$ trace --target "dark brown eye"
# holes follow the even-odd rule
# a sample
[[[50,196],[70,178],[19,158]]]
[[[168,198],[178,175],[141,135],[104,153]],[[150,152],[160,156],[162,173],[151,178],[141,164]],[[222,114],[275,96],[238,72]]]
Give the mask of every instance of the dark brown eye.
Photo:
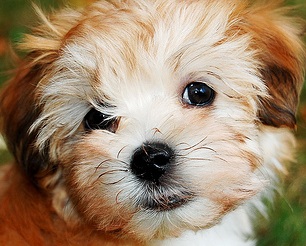
[[[87,114],[84,119],[84,126],[86,130],[107,130],[111,132],[115,132],[117,128],[118,124],[118,120],[116,118],[112,118],[111,116],[104,114],[97,110],[93,108]]]
[[[215,97],[215,91],[207,85],[205,83],[199,82],[193,82],[189,84],[188,84],[184,90],[182,97],[183,103],[194,106],[206,106],[210,105],[213,101]]]

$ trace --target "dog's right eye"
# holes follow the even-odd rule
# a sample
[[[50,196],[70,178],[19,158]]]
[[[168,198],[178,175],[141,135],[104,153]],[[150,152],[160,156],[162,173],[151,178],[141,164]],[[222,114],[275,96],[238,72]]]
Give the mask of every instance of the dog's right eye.
[[[118,120],[115,118],[113,118],[108,115],[104,114],[99,111],[95,109],[91,109],[86,115],[84,119],[84,126],[86,130],[107,130],[111,132],[115,132],[117,128],[118,124]]]

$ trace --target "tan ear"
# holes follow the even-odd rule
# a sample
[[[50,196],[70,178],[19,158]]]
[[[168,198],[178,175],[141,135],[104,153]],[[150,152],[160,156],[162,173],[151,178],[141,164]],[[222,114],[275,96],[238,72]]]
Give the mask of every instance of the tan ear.
[[[60,48],[64,41],[64,38],[67,33],[78,21],[80,16],[80,12],[69,10],[64,10],[56,13],[48,18],[36,7],[34,7],[42,22],[40,26],[34,28],[32,34],[26,34],[23,42],[19,44],[19,48],[28,54],[17,68],[15,76],[7,85],[2,92],[0,96],[0,108],[1,132],[7,141],[8,147],[13,154],[17,162],[35,183],[40,178],[55,171],[55,163],[49,163],[48,142],[44,150],[38,150],[35,144],[37,135],[35,131],[30,131],[31,126],[38,117],[41,111],[38,101],[38,95],[36,95],[36,88],[38,84],[50,71],[53,62],[57,59]]]
[[[1,132],[4,136],[10,149],[19,165],[31,176],[35,176],[42,167],[40,166],[48,163],[45,159],[34,146],[35,137],[35,133],[29,133],[29,128],[37,117],[40,112],[39,108],[36,107],[34,100],[35,87],[38,82],[40,77],[41,69],[39,66],[35,67],[27,67],[22,65],[17,72],[17,74],[8,84],[6,88],[2,91],[0,99],[1,130]]]
[[[261,72],[261,76],[267,87],[270,97],[263,98],[263,97],[258,98],[260,102],[258,116],[260,120],[263,124],[270,125],[276,127],[284,127],[295,128],[296,124],[296,118],[295,116],[299,99],[298,99],[303,82],[304,54],[304,49],[301,38],[303,33],[302,26],[298,24],[301,21],[296,18],[286,16],[287,10],[279,8],[277,3],[261,6],[253,8],[245,17],[246,21],[245,29],[253,36],[253,46],[258,52],[259,58],[263,65]]]

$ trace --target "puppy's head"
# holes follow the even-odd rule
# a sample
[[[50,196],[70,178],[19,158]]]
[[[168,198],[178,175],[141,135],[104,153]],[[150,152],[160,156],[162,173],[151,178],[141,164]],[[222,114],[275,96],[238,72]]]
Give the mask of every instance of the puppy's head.
[[[293,19],[286,17],[273,5],[252,5],[236,0],[235,1],[100,1],[79,12],[65,10],[50,17],[50,21],[38,28],[34,34],[26,37],[22,45],[29,53],[17,74],[4,91],[1,101],[2,130],[17,161],[36,185],[44,189],[53,189],[54,199],[65,199],[55,203],[60,215],[65,216],[73,210],[83,223],[90,223],[98,230],[122,232],[144,240],[178,234],[187,229],[195,229],[208,227],[218,222],[222,216],[259,192],[263,185],[263,181],[256,171],[262,164],[264,157],[259,135],[264,126],[276,128],[294,128],[296,107],[302,82],[302,46],[298,36],[300,31],[292,25]],[[60,190],[68,195],[58,198],[55,191]]]

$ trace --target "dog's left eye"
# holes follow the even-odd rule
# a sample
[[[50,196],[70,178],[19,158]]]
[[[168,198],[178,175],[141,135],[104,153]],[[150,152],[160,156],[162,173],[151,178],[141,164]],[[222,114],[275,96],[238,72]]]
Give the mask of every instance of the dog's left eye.
[[[207,85],[205,83],[199,82],[192,82],[185,87],[182,97],[183,103],[188,104],[194,106],[206,106],[210,105],[213,101],[215,97],[215,91]]]
[[[87,114],[84,119],[84,126],[86,130],[107,130],[111,132],[115,132],[117,128],[118,124],[118,122],[116,118],[115,119],[110,117],[109,115],[104,114],[99,111],[95,109],[91,109]]]

